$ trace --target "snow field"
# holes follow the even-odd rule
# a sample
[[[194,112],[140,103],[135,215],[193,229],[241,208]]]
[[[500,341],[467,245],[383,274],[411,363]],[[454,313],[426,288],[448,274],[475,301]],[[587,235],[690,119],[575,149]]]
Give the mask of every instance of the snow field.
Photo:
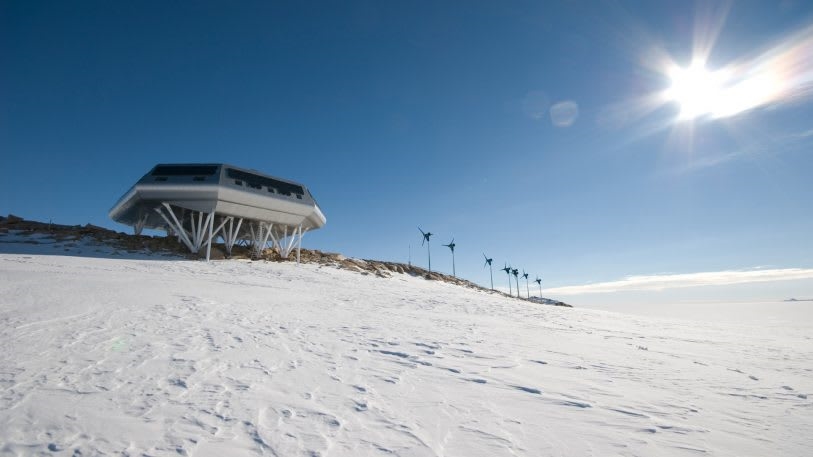
[[[386,279],[315,265],[231,261],[211,262],[90,258],[0,253],[0,455],[94,455],[465,456],[633,456],[746,455],[804,456],[813,448],[813,349],[811,323],[774,327],[706,323],[646,318],[590,310],[549,307],[404,275]]]

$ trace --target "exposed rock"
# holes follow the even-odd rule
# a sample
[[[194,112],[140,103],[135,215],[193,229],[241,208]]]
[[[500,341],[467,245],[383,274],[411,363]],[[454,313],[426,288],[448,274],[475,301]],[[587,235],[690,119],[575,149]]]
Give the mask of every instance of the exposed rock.
[[[358,272],[360,273],[366,271],[354,264],[343,264],[343,267],[348,270]]]
[[[210,259],[213,260],[223,260],[226,258],[225,253],[221,248],[213,246],[211,249],[210,255]],[[205,249],[201,249],[202,253],[201,257],[205,259]]]
[[[108,232],[109,230],[102,227],[96,226],[89,223],[83,227],[79,230],[81,234],[82,233],[104,232]]]

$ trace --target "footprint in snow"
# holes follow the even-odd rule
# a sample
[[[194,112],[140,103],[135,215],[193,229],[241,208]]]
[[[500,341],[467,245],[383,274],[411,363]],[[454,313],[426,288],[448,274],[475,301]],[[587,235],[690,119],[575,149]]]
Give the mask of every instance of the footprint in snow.
[[[647,418],[650,417],[645,414],[619,408],[607,408],[608,410],[635,417]]]
[[[436,344],[427,344],[429,343],[415,342],[417,343],[412,343],[416,346],[427,348],[431,350],[435,350],[440,349],[440,346]]]
[[[367,402],[363,400],[354,400],[354,409],[358,412],[363,412],[367,410],[368,408]]]
[[[564,400],[559,402],[560,405],[567,406],[576,407],[584,409],[593,407],[588,403],[579,401],[569,400]]]
[[[514,385],[510,385],[512,388],[529,393],[539,395],[541,394],[541,391],[538,389],[524,386]]]
[[[172,385],[186,389],[188,388],[186,381],[182,379],[178,378],[173,378],[169,380],[170,385]]]
[[[410,356],[407,354],[402,352],[392,351],[382,350],[377,351],[379,352],[386,355],[391,355],[396,356],[402,358],[407,358]]]

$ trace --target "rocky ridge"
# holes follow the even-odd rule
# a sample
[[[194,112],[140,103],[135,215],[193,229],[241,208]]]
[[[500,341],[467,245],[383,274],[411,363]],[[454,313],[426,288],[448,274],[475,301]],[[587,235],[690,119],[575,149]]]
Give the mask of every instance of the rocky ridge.
[[[65,225],[26,220],[11,214],[6,217],[0,216],[0,243],[3,236],[12,232],[19,235],[41,234],[60,242],[76,242],[84,239],[115,248],[114,255],[144,252],[194,259],[201,258],[196,254],[190,254],[182,244],[172,237],[128,234],[89,224],[83,225]],[[351,258],[341,254],[302,248],[300,254],[300,261],[304,263],[313,263],[353,271],[363,275],[373,275],[386,279],[396,274],[406,274],[423,277],[428,280],[442,281],[464,287],[482,290],[509,296],[505,293],[484,288],[470,281],[457,277],[437,272],[430,272],[423,268],[398,262]],[[253,256],[247,246],[235,245],[229,258],[277,262],[296,261],[295,255],[291,255],[288,259],[282,259],[274,249],[265,249],[259,259]],[[530,302],[567,307],[572,307],[564,302],[531,296]],[[226,259],[224,252],[217,246],[213,246],[211,256],[214,261]],[[41,240],[33,238],[22,243],[39,244]]]

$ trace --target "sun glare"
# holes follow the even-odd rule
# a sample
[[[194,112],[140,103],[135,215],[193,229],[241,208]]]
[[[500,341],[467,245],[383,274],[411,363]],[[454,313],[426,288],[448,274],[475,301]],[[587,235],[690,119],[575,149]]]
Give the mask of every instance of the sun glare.
[[[697,55],[689,66],[681,67],[672,62],[666,62],[662,71],[670,79],[670,86],[660,94],[660,102],[675,103],[680,107],[679,121],[688,121],[700,118],[725,118],[764,106],[810,97],[813,93],[813,73],[811,67],[813,56],[813,25],[788,38],[754,58],[741,60],[716,70],[706,68],[706,55]]]
[[[687,68],[674,67],[669,73],[672,85],[665,91],[664,95],[667,100],[677,103],[680,107],[680,119],[688,120],[720,111],[725,103],[724,97],[726,90],[725,85],[725,75],[721,72],[712,72],[706,69],[702,62],[695,62]]]
[[[781,96],[782,78],[770,69],[761,68],[756,74],[733,77],[731,72],[726,70],[710,71],[702,63],[696,62],[686,68],[674,67],[668,72],[672,85],[662,94],[667,102],[677,103],[680,107],[679,120],[690,120],[703,117],[721,118],[731,116],[770,102]]]

